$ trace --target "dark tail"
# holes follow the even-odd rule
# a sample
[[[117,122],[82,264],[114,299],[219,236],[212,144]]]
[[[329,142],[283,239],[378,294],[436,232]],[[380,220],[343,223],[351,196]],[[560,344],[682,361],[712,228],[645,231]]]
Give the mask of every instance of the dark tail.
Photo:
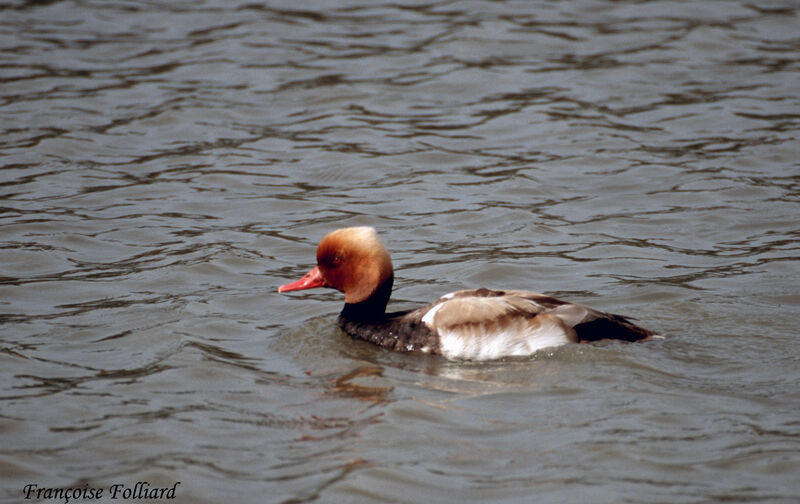
[[[600,317],[590,321],[578,324],[574,326],[579,342],[591,342],[606,339],[611,339],[622,340],[632,342],[663,338],[654,332],[634,324],[626,318],[622,316],[610,314],[604,314],[604,317]]]

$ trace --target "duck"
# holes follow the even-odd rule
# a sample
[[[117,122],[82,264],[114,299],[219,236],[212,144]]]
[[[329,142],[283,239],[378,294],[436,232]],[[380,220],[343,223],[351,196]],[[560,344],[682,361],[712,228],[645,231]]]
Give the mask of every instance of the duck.
[[[278,292],[283,293],[316,288],[331,288],[344,293],[344,307],[338,317],[338,326],[350,337],[396,351],[441,355],[448,359],[483,361],[518,356],[530,356],[542,349],[574,343],[588,343],[603,340],[616,340],[640,342],[663,338],[654,332],[634,324],[629,317],[608,313],[543,294],[520,290],[501,290],[482,288],[451,292],[420,308],[397,312],[386,313],[394,280],[393,265],[389,253],[373,227],[362,226],[337,229],[324,236],[317,247],[316,265],[300,279],[280,286]]]

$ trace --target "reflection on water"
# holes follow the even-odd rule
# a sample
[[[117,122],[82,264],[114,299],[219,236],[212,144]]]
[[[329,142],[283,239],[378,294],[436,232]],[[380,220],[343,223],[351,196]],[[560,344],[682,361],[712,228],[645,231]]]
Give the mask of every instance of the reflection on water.
[[[179,485],[178,502],[307,502],[529,502],[603,502],[794,501],[798,459],[796,318],[800,312],[798,273],[798,9],[790,2],[566,2],[258,3],[208,2],[16,2],[0,5],[0,406],[2,502],[19,502],[23,485],[105,487],[147,481],[152,487]],[[284,298],[274,288],[310,267],[317,240],[334,227],[375,225],[386,239],[397,270],[392,309],[411,308],[454,289],[482,286],[538,290],[634,317],[670,337],[648,345],[574,345],[495,363],[456,363],[435,357],[393,354],[346,338],[334,326],[342,297],[325,291]]]

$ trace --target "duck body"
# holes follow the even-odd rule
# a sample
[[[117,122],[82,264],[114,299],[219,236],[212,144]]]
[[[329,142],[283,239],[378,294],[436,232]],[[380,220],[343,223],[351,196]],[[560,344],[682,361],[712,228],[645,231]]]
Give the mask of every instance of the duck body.
[[[299,280],[280,287],[279,293],[318,287],[333,287],[345,293],[345,306],[338,318],[339,327],[348,335],[395,351],[439,354],[451,359],[487,360],[505,357],[530,355],[543,348],[608,339],[643,341],[657,337],[655,333],[634,324],[625,317],[602,312],[588,307],[530,291],[480,289],[459,291],[447,294],[430,304],[410,311],[385,313],[393,282],[393,272],[390,257],[374,229],[366,227],[340,229],[329,234],[320,242],[317,253],[317,266]]]

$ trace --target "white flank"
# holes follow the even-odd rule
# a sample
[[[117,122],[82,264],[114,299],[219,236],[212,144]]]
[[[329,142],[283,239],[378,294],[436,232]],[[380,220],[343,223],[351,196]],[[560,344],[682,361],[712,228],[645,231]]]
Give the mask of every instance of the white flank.
[[[565,333],[563,326],[553,322],[535,326],[516,324],[501,331],[493,333],[482,332],[484,328],[479,326],[467,327],[456,327],[439,330],[441,352],[446,357],[452,359],[488,360],[511,356],[528,356],[543,348],[565,345],[570,342],[569,336]]]
[[[511,356],[528,356],[543,348],[563,345],[575,341],[575,334],[571,327],[564,319],[573,323],[585,316],[587,309],[578,305],[566,305],[549,313],[542,310],[541,305],[530,299],[499,297],[458,296],[458,291],[441,297],[424,315],[420,320],[439,336],[440,352],[449,359],[488,360]]]
[[[434,323],[434,318],[438,310],[442,307],[444,303],[439,303],[428,311],[422,318],[421,321],[427,325],[430,329],[435,330]]]

